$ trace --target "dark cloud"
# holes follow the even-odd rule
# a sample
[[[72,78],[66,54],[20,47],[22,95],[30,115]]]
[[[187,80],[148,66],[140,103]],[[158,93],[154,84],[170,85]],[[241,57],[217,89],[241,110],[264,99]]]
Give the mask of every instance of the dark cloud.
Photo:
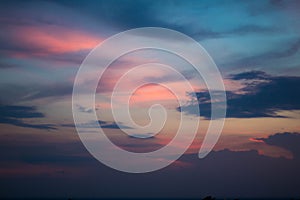
[[[294,157],[294,159],[300,159],[300,134],[298,133],[292,133],[286,132],[284,133],[278,133],[270,136],[266,138],[255,138],[262,141],[263,141],[267,144],[281,147],[291,151],[293,153]]]
[[[91,157],[80,143],[76,142],[58,144],[44,141],[25,144],[11,139],[10,143],[1,141],[0,149],[2,169],[12,168],[19,170],[26,166],[42,168],[48,166],[47,170],[42,173],[31,171],[27,174],[17,174],[12,173],[3,175],[0,181],[0,185],[2,189],[2,195],[12,197],[32,197],[36,195],[40,197],[77,197],[86,197],[92,194],[94,198],[187,198],[195,198],[200,199],[208,195],[224,198],[292,198],[300,196],[299,188],[300,184],[299,175],[300,161],[295,159],[274,158],[261,155],[256,151],[232,151],[228,150],[214,151],[203,159],[199,159],[196,154],[185,154],[175,163],[165,168],[155,172],[143,174],[136,174],[122,173],[105,166]],[[276,137],[289,138],[285,141],[291,141],[294,134],[276,134]],[[6,161],[10,161],[10,166],[5,165]]]
[[[270,0],[270,2],[269,0],[270,4],[276,8],[278,8],[278,10],[282,10],[287,9],[291,10],[291,8],[295,9],[296,11],[298,7],[299,9],[300,4],[299,2],[295,0],[293,1],[276,0]]]
[[[252,70],[254,71],[248,71],[237,74],[232,75],[231,74],[230,79],[235,80],[245,80],[262,79],[267,79],[271,77],[266,73],[262,71],[258,71]]]
[[[17,65],[3,62],[0,62],[0,69],[14,68],[18,66]]]
[[[229,91],[226,92],[227,96],[227,117],[232,118],[244,118],[267,117],[284,117],[277,114],[276,111],[287,110],[300,110],[300,90],[299,92],[300,77],[278,76],[271,76],[259,71],[250,71],[230,76],[234,80],[243,80],[252,81],[247,84],[247,86],[241,89],[240,93],[236,93]],[[201,116],[208,118],[210,118],[211,109],[210,98],[208,91],[204,91],[202,92],[198,92],[192,96],[196,98],[198,103],[191,103],[190,105],[183,107],[187,113],[193,114],[197,114],[195,107],[199,105]],[[183,109],[178,108],[179,111]]]
[[[73,90],[73,86],[71,82],[61,82],[45,84],[41,82],[35,84],[31,81],[35,81],[33,80],[28,80],[28,82],[24,81],[23,81],[19,83],[4,83],[0,85],[0,92],[6,95],[2,95],[0,98],[0,102],[4,103],[5,104],[16,104],[20,103],[24,101],[30,101],[38,99],[49,98],[53,97],[58,98],[66,97],[67,96],[72,94]]]
[[[113,129],[131,129],[131,127],[121,124],[119,125],[115,122],[107,122],[98,120],[99,123],[102,128]]]
[[[90,155],[86,152],[84,152],[84,147],[80,141],[75,141],[62,142],[63,145],[58,145],[57,143],[53,143],[51,140],[48,142],[40,142],[38,141],[45,139],[41,136],[35,135],[34,138],[30,138],[31,143],[24,142],[26,136],[17,136],[13,135],[12,137],[16,142],[14,145],[13,139],[1,143],[0,151],[1,149],[0,155],[3,161],[20,162],[37,165],[46,164],[50,165],[54,165],[58,163],[63,165],[68,164],[76,163],[79,161],[87,161],[87,158],[90,158]],[[58,146],[58,150],[55,150],[54,146]],[[9,154],[5,153],[5,151],[9,150]]]
[[[0,123],[7,124],[9,124],[22,127],[30,128],[45,129],[49,130],[53,129],[57,129],[50,124],[35,124],[27,123],[23,121],[24,119],[35,118],[43,118],[44,116],[43,114],[37,111],[35,107],[31,106],[24,106],[4,105],[0,105],[0,112],[1,114],[0,119]]]
[[[88,123],[80,124],[77,125],[78,127],[83,128],[98,128],[100,124],[101,128],[112,129],[131,129],[131,127],[124,125],[121,123],[119,123],[119,125],[115,122],[111,122],[99,120],[97,121],[92,121]],[[60,124],[60,126],[65,127],[75,127],[75,124]]]

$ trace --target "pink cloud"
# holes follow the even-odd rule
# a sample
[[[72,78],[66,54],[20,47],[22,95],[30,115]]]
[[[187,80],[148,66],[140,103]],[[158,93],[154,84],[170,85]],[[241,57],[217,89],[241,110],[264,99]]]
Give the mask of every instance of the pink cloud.
[[[160,85],[156,84],[148,84],[139,88],[135,91],[134,95],[131,96],[130,100],[130,104],[137,104],[145,102],[158,101],[170,101],[175,100],[176,102],[176,97],[171,91],[164,87]]]
[[[259,143],[264,143],[264,141],[259,139],[253,138],[249,138],[249,141]]]
[[[93,48],[101,42],[102,38],[94,36],[94,35],[81,31],[58,26],[30,26],[10,27],[8,36],[7,40],[12,41],[13,45],[12,50],[9,50],[10,55],[17,57],[46,56],[60,54],[72,53],[85,50],[89,50]]]

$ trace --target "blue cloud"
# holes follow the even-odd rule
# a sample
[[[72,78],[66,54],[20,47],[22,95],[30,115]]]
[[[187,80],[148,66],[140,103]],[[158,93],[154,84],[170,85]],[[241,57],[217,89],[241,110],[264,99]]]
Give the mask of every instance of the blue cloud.
[[[300,159],[300,134],[298,133],[294,133],[287,132],[283,133],[277,133],[266,138],[255,138],[262,141],[263,141],[267,144],[281,147],[291,151],[293,153],[294,157],[294,159]]]
[[[35,107],[31,106],[24,106],[4,105],[0,105],[0,114],[1,112],[0,119],[0,123],[7,124],[9,124],[22,127],[30,128],[43,129],[50,130],[57,129],[51,124],[33,124],[24,122],[23,119],[34,118],[43,118],[44,116],[43,114],[37,111]]]
[[[280,76],[272,76],[260,71],[250,71],[230,76],[234,80],[242,80],[240,79],[253,80],[247,86],[241,89],[241,93],[235,93],[227,90],[227,117],[232,118],[245,118],[268,117],[274,117],[281,118],[286,116],[277,115],[276,111],[287,110],[300,110],[300,92],[299,88],[300,82],[300,77]],[[209,91],[204,91],[202,92],[198,92],[194,94],[198,103],[191,104],[184,107],[187,113],[196,115],[194,107],[199,106],[201,115],[206,118],[210,118],[211,108]],[[179,108],[177,109],[180,111],[183,109]]]
[[[116,122],[111,122],[99,120],[97,121],[92,121],[88,123],[80,124],[79,123],[78,127],[83,128],[98,128],[100,124],[101,128],[110,129],[131,129],[131,127],[124,125],[121,123],[117,124]],[[75,124],[60,124],[60,126],[65,127],[75,127]]]

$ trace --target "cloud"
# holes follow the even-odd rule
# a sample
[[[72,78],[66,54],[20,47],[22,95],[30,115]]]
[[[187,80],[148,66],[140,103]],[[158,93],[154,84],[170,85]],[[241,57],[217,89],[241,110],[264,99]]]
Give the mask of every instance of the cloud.
[[[147,133],[143,134],[135,134],[129,135],[130,138],[145,139],[151,139],[155,138],[155,134],[154,136],[153,133]]]
[[[3,174],[0,184],[3,189],[3,194],[12,196],[10,188],[19,192],[13,194],[32,198],[38,188],[39,196],[64,196],[67,190],[74,197],[87,196],[92,193],[95,198],[109,197],[114,198],[122,197],[133,198],[173,198],[199,198],[210,195],[222,198],[228,197],[251,198],[257,197],[262,198],[295,197],[299,196],[299,160],[280,158],[275,158],[259,155],[257,151],[232,151],[228,150],[214,151],[203,159],[199,159],[196,154],[186,154],[181,157],[178,162],[156,172],[136,175],[118,172],[103,165],[90,156],[80,143],[76,142],[60,143],[62,145],[34,138],[36,142],[28,141],[24,143],[18,141],[1,141],[1,165],[8,161],[10,165],[4,164],[2,170],[11,172]],[[82,187],[77,181],[88,182],[90,187]],[[34,185],[37,180],[43,180],[43,184]],[[156,194],[152,191],[162,191]],[[57,171],[64,171],[63,175]],[[177,165],[181,162],[185,165]],[[50,188],[62,188],[59,190]],[[118,193],[114,192],[118,188]]]
[[[63,82],[61,83],[57,83],[53,84],[45,85],[28,94],[24,97],[23,96],[24,100],[31,100],[44,98],[51,97],[61,97],[69,95],[71,95],[73,91],[73,85],[69,82]]]
[[[214,2],[204,2],[191,1],[183,4],[182,2],[178,1],[132,1],[126,2],[118,1],[118,3],[112,2],[106,2],[102,1],[96,2],[90,5],[77,2],[56,1],[57,4],[65,6],[81,12],[86,13],[94,19],[104,21],[112,27],[122,31],[133,28],[144,27],[163,27],[173,29],[189,35],[197,39],[202,40],[214,38],[218,38],[249,34],[264,34],[273,33],[278,30],[271,25],[273,24],[266,25],[255,19],[250,11],[252,9],[257,9],[264,6],[264,4],[250,3],[245,4],[244,2],[230,2],[229,5],[233,4],[235,6],[227,6],[223,4],[219,4]],[[236,15],[246,18],[242,21],[236,19]],[[227,23],[228,27],[224,27],[224,20],[226,23],[226,19],[230,19],[230,23]],[[218,13],[218,19],[213,13]],[[268,18],[272,14],[268,13],[269,15],[265,17]]]
[[[272,27],[265,26],[253,24],[244,24],[246,25],[237,26],[237,27],[230,30],[218,31],[214,31],[207,29],[199,29],[195,32],[194,33],[190,33],[192,36],[200,40],[212,39],[221,38],[231,37],[236,36],[240,36],[250,34],[260,34],[273,33],[277,31],[279,31],[278,30]]]
[[[8,27],[5,29],[5,34],[0,34],[0,42],[1,46],[0,51],[5,54],[15,58],[24,57],[34,57],[49,58],[51,59],[58,58],[58,60],[64,60],[63,57],[66,57],[67,60],[75,60],[74,55],[72,58],[72,53],[82,52],[85,50],[90,50],[100,43],[102,40],[82,31],[75,30],[71,30],[63,27],[51,25],[44,25],[42,26],[26,26]]]
[[[245,80],[262,79],[267,79],[271,77],[266,73],[262,71],[252,70],[254,71],[248,71],[237,74],[232,75],[231,74],[230,79],[235,80]]]
[[[72,9],[61,6],[53,2],[42,1],[38,3],[32,2],[26,2],[18,1],[18,7],[11,3],[1,3],[0,13],[0,26],[1,30],[0,37],[0,52],[8,58],[32,58],[36,59],[65,61],[78,63],[83,60],[87,53],[86,51],[89,51],[97,45],[103,40],[98,34],[100,32],[93,32],[91,28],[91,20],[71,10]]]
[[[101,128],[110,129],[131,129],[131,127],[124,125],[121,123],[111,122],[99,120],[97,121],[90,121],[92,122],[82,124],[78,124],[77,127],[84,128],[98,128],[100,124]],[[75,127],[75,124],[60,124],[60,126],[65,127]]]
[[[18,66],[17,65],[9,63],[4,62],[0,62],[0,69],[14,68]]]
[[[293,154],[295,159],[300,159],[300,135],[299,133],[295,133],[286,132],[282,133],[277,133],[266,138],[254,138],[257,140],[262,141],[269,145],[273,145],[281,147],[291,151]]]
[[[253,55],[242,58],[238,61],[238,65],[252,65],[259,64],[263,63],[267,61],[273,61],[276,59],[285,58],[290,57],[295,55],[299,52],[300,46],[300,38],[298,38],[291,43],[290,41],[289,44],[284,43],[284,46],[281,46],[268,51],[261,52],[260,54],[256,55],[255,54]]]
[[[119,125],[115,122],[107,122],[98,120],[99,125],[100,123],[101,128],[112,129],[131,129],[131,127],[124,125],[120,123],[119,124],[121,125]]]
[[[57,129],[50,124],[33,124],[24,122],[23,119],[36,118],[43,118],[44,116],[43,114],[37,111],[35,107],[31,106],[24,106],[4,105],[0,105],[0,112],[1,114],[0,119],[0,123],[7,124],[9,124],[21,127],[31,128],[42,129],[50,130]]]
[[[273,33],[277,31],[279,31],[273,27],[264,26],[255,24],[247,24],[249,25],[244,25],[232,30],[233,31],[228,32],[228,34],[237,35],[242,35],[254,33]]]
[[[22,102],[40,100],[38,99],[54,98],[58,99],[67,97],[71,96],[73,91],[73,83],[65,81],[59,82],[54,80],[48,81],[48,80],[44,82],[39,80],[43,76],[30,74],[28,77],[19,75],[21,76],[16,75],[11,82],[5,82],[0,85],[0,92],[7,95],[1,95],[0,100],[3,104],[22,104]],[[41,72],[46,74],[51,72]]]
[[[93,112],[92,108],[88,108],[78,105],[77,106],[78,110],[81,112],[88,113],[92,113]]]
[[[75,10],[87,13],[91,16],[96,20],[102,20],[109,24],[113,27],[121,29],[126,29],[139,27],[146,26],[162,26],[164,23],[154,17],[157,12],[158,5],[164,2],[155,2],[147,0],[145,1],[130,1],[126,2],[120,1],[115,2],[99,1],[93,1],[93,4],[83,4],[79,2],[55,1],[59,4],[65,6],[70,7]]]
[[[226,91],[227,97],[227,118],[245,118],[268,117],[275,117],[280,118],[285,116],[278,115],[277,112],[284,110],[300,110],[300,93],[299,91],[300,77],[284,76],[272,76],[260,71],[250,71],[248,72],[244,72],[239,74],[231,75],[231,80],[247,80],[246,86],[237,93],[230,91]],[[184,107],[187,113],[196,115],[194,107],[199,106],[201,115],[206,118],[210,118],[211,108],[210,97],[208,91],[196,92],[197,93],[190,97],[197,99],[196,103],[191,103]],[[182,109],[178,108],[179,112]]]

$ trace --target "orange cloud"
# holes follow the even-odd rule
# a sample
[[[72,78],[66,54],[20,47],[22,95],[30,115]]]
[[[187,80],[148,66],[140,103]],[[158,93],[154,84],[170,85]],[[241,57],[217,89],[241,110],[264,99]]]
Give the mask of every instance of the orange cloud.
[[[264,141],[259,139],[253,138],[249,138],[249,141],[260,143],[264,143]]]
[[[134,95],[131,96],[130,100],[130,104],[135,104],[144,102],[159,101],[166,101],[175,100],[176,102],[176,97],[171,91],[164,87],[160,85],[156,84],[148,84],[139,88],[135,91]]]

